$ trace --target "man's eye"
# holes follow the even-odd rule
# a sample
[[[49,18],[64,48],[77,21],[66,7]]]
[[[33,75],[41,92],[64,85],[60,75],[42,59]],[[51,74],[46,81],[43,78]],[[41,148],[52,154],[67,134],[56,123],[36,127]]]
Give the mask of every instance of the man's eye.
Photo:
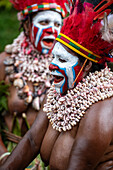
[[[67,61],[66,60],[59,58],[59,61],[63,63]]]
[[[60,24],[56,22],[54,25],[57,27],[60,27]]]
[[[49,21],[47,20],[43,21],[40,21],[39,24],[42,25],[48,25],[49,23]]]

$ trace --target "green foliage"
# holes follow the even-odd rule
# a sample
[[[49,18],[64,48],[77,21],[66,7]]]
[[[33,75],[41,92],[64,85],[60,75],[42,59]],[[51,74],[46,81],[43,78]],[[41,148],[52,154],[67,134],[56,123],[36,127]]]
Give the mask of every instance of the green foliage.
[[[21,127],[20,129],[19,121],[16,115],[14,115],[13,123],[12,132],[12,133],[18,136],[21,136]]]
[[[18,136],[21,136],[21,129],[19,123],[19,121],[16,115],[14,115],[13,122],[12,133]],[[12,151],[16,146],[17,144],[11,141],[9,141],[7,146],[7,150],[10,152],[12,152]]]
[[[16,146],[17,144],[9,141],[7,146],[7,150],[8,152],[12,152],[12,151]]]
[[[1,114],[4,110],[8,110],[7,101],[7,96],[9,95],[8,91],[9,85],[5,85],[3,80],[2,82],[1,80],[0,85],[0,110]]]
[[[0,52],[4,51],[4,49],[5,45],[10,44],[13,42],[14,38],[16,38],[19,34],[19,21],[17,19],[17,12],[16,10],[12,8],[11,10],[7,10],[2,8],[1,10],[0,8]]]
[[[4,7],[4,8],[8,10],[12,8],[12,4],[8,1],[10,0],[0,0],[0,8]]]

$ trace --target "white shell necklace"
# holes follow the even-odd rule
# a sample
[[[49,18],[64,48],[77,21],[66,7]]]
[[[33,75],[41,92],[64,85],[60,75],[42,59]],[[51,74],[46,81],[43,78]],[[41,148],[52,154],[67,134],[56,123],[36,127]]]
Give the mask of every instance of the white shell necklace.
[[[21,32],[19,36],[13,41],[13,44],[9,45],[6,46],[6,49],[5,49],[7,53],[11,53],[11,55],[7,57],[4,61],[6,74],[9,75],[9,79],[18,90],[18,95],[21,99],[25,99],[24,100],[27,105],[31,103],[34,109],[39,110],[40,108],[40,106],[45,97],[45,94],[49,87],[50,87],[52,79],[52,77],[49,70],[49,65],[52,59],[52,54],[48,54],[42,55],[34,48],[28,37],[25,36],[23,32]],[[31,82],[33,86],[33,93],[30,89],[28,85],[28,82]]]
[[[48,92],[47,98],[47,102],[44,106],[44,109],[43,109],[47,114],[49,120],[52,125],[53,129],[55,129],[60,132],[63,131],[71,130],[73,126],[74,126],[79,122],[86,112],[87,109],[93,104],[101,100],[103,100],[112,96],[113,96],[113,73],[107,66],[106,68],[100,71],[96,71],[93,73],[89,73],[89,75],[80,82],[78,84],[74,89],[70,90],[68,90],[66,95],[64,96],[62,96],[55,91],[54,83],[51,87]]]

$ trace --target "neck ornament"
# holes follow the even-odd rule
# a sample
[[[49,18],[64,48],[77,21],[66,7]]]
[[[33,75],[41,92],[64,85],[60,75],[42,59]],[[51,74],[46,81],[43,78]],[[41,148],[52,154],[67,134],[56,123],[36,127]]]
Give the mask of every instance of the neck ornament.
[[[106,68],[101,70],[102,71],[96,71],[93,73],[89,73],[89,75],[80,82],[78,84],[74,89],[68,90],[66,95],[65,96],[61,96],[61,95],[56,93],[54,85],[54,83],[51,87],[48,92],[47,98],[47,102],[44,106],[44,109],[43,109],[47,114],[47,116],[49,120],[52,125],[53,129],[55,129],[60,132],[63,131],[71,130],[73,126],[77,125],[77,124],[82,118],[86,113],[87,109],[89,109],[91,105],[99,101],[104,100],[113,96],[113,73],[107,66]]]
[[[40,54],[39,53],[33,46],[30,41],[29,38],[26,37],[23,32],[14,40],[13,44],[10,45],[6,47],[6,52],[10,52],[12,54],[9,56],[4,60],[6,75],[8,75],[11,82],[18,90],[18,96],[22,99],[24,99],[25,103],[28,104],[32,103],[33,107],[37,110],[41,109],[40,108],[40,105],[44,98],[47,90],[50,86],[52,79],[51,75],[50,74],[49,68],[48,68],[50,63],[52,59],[52,55],[48,54],[44,55]],[[28,85],[28,81],[29,82],[33,85],[33,90],[31,91]]]

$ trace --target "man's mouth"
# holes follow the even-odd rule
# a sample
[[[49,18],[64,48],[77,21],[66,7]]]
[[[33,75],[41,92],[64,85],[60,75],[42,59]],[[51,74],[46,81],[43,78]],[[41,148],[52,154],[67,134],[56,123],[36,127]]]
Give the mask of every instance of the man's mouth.
[[[54,83],[58,83],[62,81],[64,78],[65,77],[54,75],[53,74],[54,78]]]
[[[54,39],[43,39],[42,41],[44,45],[48,47],[52,47],[54,42]]]

